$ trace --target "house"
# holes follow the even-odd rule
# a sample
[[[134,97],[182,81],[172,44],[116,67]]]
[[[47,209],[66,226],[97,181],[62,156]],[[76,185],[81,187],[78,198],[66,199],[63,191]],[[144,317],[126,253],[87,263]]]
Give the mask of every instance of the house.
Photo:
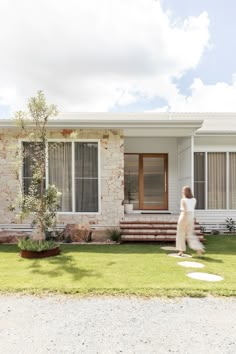
[[[199,222],[222,223],[228,217],[236,218],[236,113],[136,113],[132,114],[120,113],[64,113],[49,121],[48,126],[49,145],[57,142],[57,148],[51,150],[48,155],[48,165],[45,178],[45,184],[55,184],[62,192],[61,208],[58,214],[61,223],[90,223],[106,227],[117,226],[124,217],[124,190],[131,193],[134,207],[133,217],[145,213],[162,216],[178,214],[182,186],[189,185],[193,188],[197,201],[196,216]],[[15,223],[15,214],[7,209],[16,196],[18,185],[15,166],[17,149],[21,143],[25,149],[31,148],[26,140],[20,135],[13,120],[0,119],[0,193],[1,197],[0,218],[2,224]],[[19,172],[26,191],[31,177],[29,158],[25,159]],[[131,190],[127,191],[129,185]]]

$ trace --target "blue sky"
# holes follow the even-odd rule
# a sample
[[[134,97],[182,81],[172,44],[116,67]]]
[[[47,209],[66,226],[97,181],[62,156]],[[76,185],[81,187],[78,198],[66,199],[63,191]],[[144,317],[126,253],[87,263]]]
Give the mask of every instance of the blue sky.
[[[0,62],[0,118],[9,117],[17,109],[25,109],[28,98],[34,95],[37,90],[43,90],[50,101],[58,105],[59,111],[112,111],[123,112],[164,111],[236,111],[236,42],[234,38],[236,31],[234,16],[236,12],[236,2],[232,0],[124,0],[89,0],[85,2],[81,0],[43,0],[39,2],[35,0],[1,0],[0,5],[0,44],[1,51]]]
[[[204,11],[207,11],[210,21],[210,29],[211,41],[210,39],[211,47],[206,50],[196,70],[191,71],[183,78],[181,87],[188,87],[193,78],[197,76],[203,79],[205,83],[214,84],[219,81],[223,81],[229,83],[232,81],[232,74],[236,72],[236,62],[235,58],[236,54],[236,40],[234,40],[236,33],[236,23],[235,19],[236,9],[236,2],[233,0],[199,0],[195,1],[183,0],[163,0],[163,7],[172,11],[175,16],[183,18],[199,14]]]

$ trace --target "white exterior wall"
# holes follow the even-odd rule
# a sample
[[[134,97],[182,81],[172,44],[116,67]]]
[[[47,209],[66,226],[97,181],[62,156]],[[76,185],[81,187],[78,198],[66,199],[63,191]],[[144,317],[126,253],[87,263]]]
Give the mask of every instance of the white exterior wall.
[[[232,136],[195,136],[194,139],[194,151],[197,152],[236,152],[236,137]],[[224,223],[226,218],[232,218],[236,221],[236,210],[230,210],[232,209],[224,210],[209,210],[196,210],[195,213],[197,220],[201,223],[211,223],[216,225],[220,223]]]
[[[178,190],[178,170],[177,147],[177,138],[159,137],[152,137],[148,138],[142,137],[125,137],[124,144],[124,149],[125,153],[168,153],[168,210],[172,212],[179,212],[179,200],[180,196]]]
[[[192,189],[193,187],[193,156],[192,141],[192,137],[185,137],[183,138],[178,138],[177,142],[178,146],[178,177],[179,195],[181,196],[182,187],[186,185],[189,185]]]
[[[196,210],[195,213],[196,218],[199,223],[203,223],[216,224],[214,225],[220,224],[224,224],[227,217],[228,218],[233,218],[235,222],[236,220],[236,211],[234,210]]]

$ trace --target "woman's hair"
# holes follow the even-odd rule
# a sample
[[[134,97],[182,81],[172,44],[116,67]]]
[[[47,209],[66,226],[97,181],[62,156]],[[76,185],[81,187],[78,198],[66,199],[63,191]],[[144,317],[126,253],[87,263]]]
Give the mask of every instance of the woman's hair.
[[[184,196],[184,197],[189,199],[193,198],[193,195],[190,187],[188,186],[184,186],[182,190],[182,192]]]

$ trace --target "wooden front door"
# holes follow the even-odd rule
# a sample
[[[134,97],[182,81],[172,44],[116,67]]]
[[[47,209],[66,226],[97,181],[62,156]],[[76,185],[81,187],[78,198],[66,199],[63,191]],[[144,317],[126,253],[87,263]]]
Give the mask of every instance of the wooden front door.
[[[168,154],[125,154],[125,192],[128,188],[131,192],[132,202],[134,205],[134,209],[149,210],[168,210]]]

